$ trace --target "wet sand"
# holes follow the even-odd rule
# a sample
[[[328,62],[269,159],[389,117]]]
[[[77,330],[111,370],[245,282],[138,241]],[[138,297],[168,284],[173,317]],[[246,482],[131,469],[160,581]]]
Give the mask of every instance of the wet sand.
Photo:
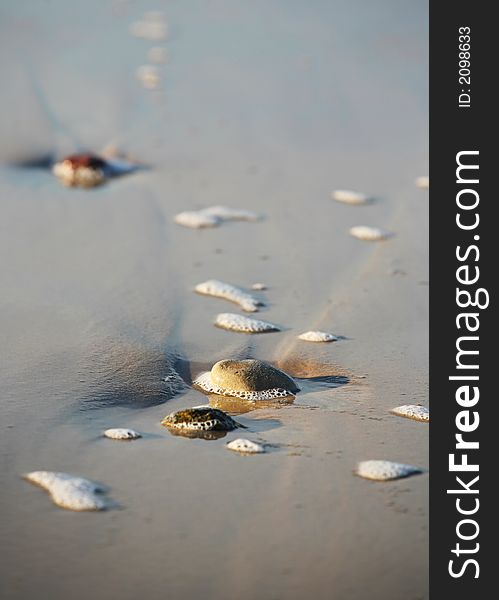
[[[428,467],[428,426],[389,414],[395,405],[427,403],[428,319],[428,194],[414,185],[415,178],[427,172],[427,18],[425,2],[330,2],[309,6],[279,2],[90,2],[69,6],[62,1],[1,6],[0,49],[5,108],[0,119],[0,307],[1,537],[8,550],[1,563],[2,598],[129,598],[304,599],[366,600],[427,598],[428,560],[428,474],[384,484],[363,480],[351,474],[358,461],[376,457]],[[298,378],[302,390],[293,405],[268,407],[238,415],[245,437],[272,445],[268,454],[242,457],[225,449],[226,442],[241,436],[238,430],[212,442],[171,435],[159,422],[169,412],[209,401],[200,391],[161,380],[177,372],[187,381],[221,358],[264,358]],[[93,190],[64,189],[46,169],[14,164],[82,149],[99,150],[112,143],[151,167]],[[55,507],[43,491],[24,482],[20,474],[39,469],[64,471],[105,483],[119,508],[102,513],[75,514]],[[218,312],[243,312],[234,304],[193,293],[196,283],[216,278],[246,288],[262,280],[269,290],[253,292],[268,303],[255,317],[281,325],[282,331],[255,336],[221,330],[212,324]],[[161,88],[150,92],[135,77],[153,43],[130,35],[128,27],[148,10],[163,10],[169,23],[169,64],[160,67]],[[265,216],[259,223],[225,223],[216,229],[190,230],[173,223],[176,213],[218,204],[251,210]],[[348,228],[364,223],[396,232],[391,240],[372,244],[349,237]],[[367,206],[347,206],[332,201],[330,191],[347,188],[372,194],[378,200]],[[108,427],[131,427],[145,436],[135,442],[116,442],[100,437]],[[317,328],[346,338],[330,344],[313,344],[295,339],[297,334]]]

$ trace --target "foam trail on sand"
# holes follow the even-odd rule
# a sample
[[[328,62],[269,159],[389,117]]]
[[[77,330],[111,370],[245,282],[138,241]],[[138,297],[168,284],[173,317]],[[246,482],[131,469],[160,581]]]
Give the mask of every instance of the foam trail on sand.
[[[257,312],[263,304],[258,298],[230,284],[222,282],[218,280],[209,280],[195,286],[195,290],[197,293],[225,299],[240,305],[243,310],[247,312]]]

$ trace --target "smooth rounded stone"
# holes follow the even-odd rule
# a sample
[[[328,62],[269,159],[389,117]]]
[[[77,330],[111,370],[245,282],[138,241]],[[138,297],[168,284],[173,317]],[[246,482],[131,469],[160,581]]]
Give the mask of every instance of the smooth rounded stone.
[[[111,428],[104,431],[103,435],[109,439],[118,440],[134,440],[142,437],[141,434],[131,429],[123,428]]]
[[[428,189],[429,187],[429,177],[427,176],[420,176],[415,180],[415,184],[418,188],[423,189]]]
[[[103,487],[90,480],[65,473],[45,471],[34,471],[23,476],[26,480],[39,486],[49,492],[52,500],[57,506],[74,511],[95,511],[107,509],[107,505],[104,499],[97,494],[105,491]]]
[[[227,388],[223,388],[214,384],[211,379],[211,372],[203,372],[193,381],[193,385],[198,387],[209,394],[216,394],[221,396],[236,397],[244,400],[257,401],[267,400],[269,401],[283,398],[294,397],[295,393],[281,388],[273,388],[261,391],[254,391],[236,390]]]
[[[299,335],[298,338],[299,339],[310,342],[331,342],[336,341],[339,339],[332,334],[326,332],[318,331],[309,331]]]
[[[380,228],[368,226],[353,226],[349,231],[352,236],[358,239],[368,241],[378,241],[385,240],[393,236],[393,233],[392,233]]]
[[[248,400],[269,400],[293,396],[300,390],[291,377],[269,364],[259,360],[249,359],[245,360],[223,360],[216,363],[210,372],[202,373],[192,383],[207,392],[227,396],[233,396]]]
[[[364,205],[369,203],[373,200],[371,197],[363,193],[357,192],[350,190],[336,190],[331,193],[331,198],[338,202],[354,205]]]
[[[180,410],[167,415],[160,423],[169,428],[196,431],[231,431],[237,428],[246,428],[237,422],[224,412],[220,410],[209,407],[199,407]]]
[[[227,443],[226,447],[230,450],[237,452],[241,454],[254,454],[265,453],[265,447],[257,443],[247,439],[239,438]]]
[[[369,460],[358,463],[355,474],[361,477],[372,480],[381,481],[385,481],[399,479],[422,473],[422,469],[411,465],[383,460]]]
[[[61,161],[55,163],[52,169],[55,176],[65,185],[69,187],[79,187],[88,188],[97,186],[103,183],[106,178],[106,171],[107,165],[105,160],[95,155],[87,154],[77,154],[68,156]]]
[[[215,326],[231,331],[246,333],[263,333],[276,331],[280,331],[280,329],[277,325],[261,320],[250,318],[242,315],[231,313],[222,313],[217,315],[215,322]]]
[[[259,282],[257,282],[251,285],[251,289],[257,291],[262,291],[267,290],[267,285],[263,283]]]
[[[275,388],[282,388],[296,393],[299,389],[292,378],[282,371],[263,361],[254,359],[238,360],[232,360],[221,360],[214,364],[211,370],[211,378],[213,383],[223,388],[251,391],[260,391]]]
[[[176,223],[186,227],[195,228],[215,227],[226,221],[247,221],[254,222],[259,220],[260,216],[254,212],[243,209],[235,209],[224,206],[214,206],[194,211],[187,211],[177,214],[174,219]]]
[[[263,304],[259,299],[237,287],[227,283],[217,280],[209,280],[195,286],[195,291],[201,294],[225,299],[240,305],[243,310],[247,312],[257,312]]]
[[[419,405],[402,405],[391,410],[392,413],[399,416],[423,422],[429,422],[430,418],[429,413],[429,409],[423,406]]]

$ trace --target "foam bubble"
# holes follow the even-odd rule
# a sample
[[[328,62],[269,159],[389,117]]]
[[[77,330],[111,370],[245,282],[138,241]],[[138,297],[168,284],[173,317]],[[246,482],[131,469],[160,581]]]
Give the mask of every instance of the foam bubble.
[[[259,299],[230,284],[222,282],[218,280],[209,280],[199,284],[195,288],[195,292],[202,294],[225,299],[240,305],[243,310],[247,312],[257,312],[263,304]]]
[[[354,205],[364,205],[369,203],[373,199],[367,195],[363,193],[357,192],[350,190],[336,190],[331,193],[331,197],[338,202]]]
[[[255,319],[232,313],[222,313],[217,315],[215,322],[216,326],[227,330],[245,333],[262,333],[276,331],[280,331],[280,329],[277,325],[261,320]]]
[[[265,449],[264,446],[250,440],[242,438],[238,438],[228,443],[226,446],[228,449],[243,454],[252,454],[265,453]]]
[[[107,506],[105,500],[97,494],[105,491],[101,486],[92,481],[65,473],[45,471],[35,471],[25,475],[24,478],[30,482],[38,485],[48,491],[54,503],[63,508],[75,511],[91,511],[104,510]]]
[[[393,234],[383,229],[375,227],[369,226],[356,226],[351,228],[349,232],[352,236],[362,240],[369,241],[378,241],[385,240],[393,236]]]
[[[332,334],[326,332],[318,331],[309,331],[299,335],[298,338],[305,341],[314,342],[331,342],[336,341],[339,339]]]
[[[429,409],[423,406],[417,405],[403,405],[390,410],[393,414],[407,418],[423,422],[429,422],[430,418],[429,413]]]
[[[220,224],[220,219],[206,214],[201,211],[185,211],[177,214],[174,218],[176,223],[185,227],[197,229],[201,228],[214,227]]]
[[[357,475],[364,478],[373,480],[382,481],[392,480],[409,477],[409,476],[422,473],[422,469],[411,465],[383,460],[369,460],[358,463],[355,473]]]
[[[108,438],[115,440],[134,440],[142,437],[141,434],[131,429],[123,428],[111,428],[104,431],[103,435]]]

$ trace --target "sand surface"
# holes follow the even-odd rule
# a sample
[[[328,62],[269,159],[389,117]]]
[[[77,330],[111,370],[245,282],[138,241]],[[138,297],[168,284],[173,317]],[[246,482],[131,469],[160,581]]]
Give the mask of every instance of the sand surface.
[[[420,600],[428,596],[428,474],[390,483],[370,482],[351,475],[357,461],[379,458],[428,467],[428,425],[390,415],[389,410],[402,404],[428,403],[428,196],[413,180],[427,171],[427,15],[425,2],[345,1],[303,3],[279,1],[63,2],[0,2],[0,65],[2,108],[0,119],[0,457],[2,562],[2,598],[190,599],[293,600]],[[238,430],[215,442],[172,436],[159,422],[170,411],[207,402],[207,397],[188,386],[175,396],[162,378],[178,371],[187,382],[218,359],[239,357],[267,359],[297,378],[302,388],[293,405],[248,411],[236,418],[248,427],[243,436],[273,445],[267,454],[245,457],[225,450],[224,443],[241,436]],[[45,162],[79,149],[100,150],[111,143],[151,167],[93,190],[64,189],[45,168],[18,166],[20,162]],[[248,288],[261,280],[269,288],[257,293],[268,305],[254,316],[281,325],[282,332],[250,336],[214,328],[213,320],[219,312],[241,312],[236,305],[192,293],[195,284],[215,278]],[[46,494],[19,477],[32,470],[64,471],[105,483],[119,508],[98,514],[70,513],[54,506]],[[155,43],[130,36],[129,26],[149,10],[163,10],[169,25],[168,64],[160,66],[160,89],[144,90],[135,75]],[[174,224],[175,213],[218,204],[249,209],[265,215],[260,223],[229,223],[201,232]],[[347,235],[350,227],[363,224],[394,230],[394,238],[380,243],[361,242]],[[377,197],[370,206],[345,206],[330,199],[332,189],[355,189]],[[130,427],[144,434],[137,442],[117,442],[100,437],[108,427]],[[312,328],[345,337],[331,344],[310,344],[295,337]]]

